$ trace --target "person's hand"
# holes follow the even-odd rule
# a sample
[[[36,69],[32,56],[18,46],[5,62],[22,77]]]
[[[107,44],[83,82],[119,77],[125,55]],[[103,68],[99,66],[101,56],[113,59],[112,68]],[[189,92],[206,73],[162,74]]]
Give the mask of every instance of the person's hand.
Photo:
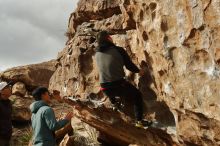
[[[53,95],[60,95],[60,91],[56,90],[53,90]]]
[[[65,116],[64,120],[65,119],[70,121],[73,116],[73,114],[74,113],[70,112]]]
[[[145,72],[142,68],[139,72],[139,76],[144,76]]]
[[[60,95],[60,91],[56,90],[53,90],[52,96],[58,101],[61,101],[62,99],[62,97]]]
[[[81,110],[83,108],[79,105],[76,105],[72,107],[77,110]]]

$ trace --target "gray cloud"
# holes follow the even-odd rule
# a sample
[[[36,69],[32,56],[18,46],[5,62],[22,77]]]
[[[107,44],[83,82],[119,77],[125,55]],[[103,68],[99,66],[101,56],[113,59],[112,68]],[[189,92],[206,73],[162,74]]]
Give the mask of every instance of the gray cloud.
[[[57,54],[64,46],[66,39],[64,34],[67,28],[68,19],[71,12],[73,12],[76,7],[78,0],[14,0],[0,0],[0,70],[15,66],[28,64],[37,63],[55,58]]]

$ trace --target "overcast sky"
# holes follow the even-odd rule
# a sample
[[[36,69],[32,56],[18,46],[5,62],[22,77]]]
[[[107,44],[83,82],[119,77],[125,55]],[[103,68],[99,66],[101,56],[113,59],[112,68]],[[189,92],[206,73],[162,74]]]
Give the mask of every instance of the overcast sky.
[[[58,51],[61,51],[64,46],[66,39],[64,35],[67,28],[68,19],[71,13],[75,10],[78,0],[0,0],[0,70],[4,70],[11,67],[35,63],[39,63],[45,61],[56,58]]]

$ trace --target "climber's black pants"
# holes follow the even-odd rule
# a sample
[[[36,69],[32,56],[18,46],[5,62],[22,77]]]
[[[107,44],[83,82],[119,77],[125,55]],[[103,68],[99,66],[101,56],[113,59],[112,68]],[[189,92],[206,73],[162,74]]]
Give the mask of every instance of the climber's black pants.
[[[134,86],[130,83],[124,80],[117,85],[109,86],[106,89],[106,86],[103,86],[101,85],[103,89],[103,91],[109,98],[112,104],[114,104],[116,102],[116,98],[115,97],[117,96],[121,98],[126,97],[126,99],[127,99],[131,100],[133,105],[134,105],[135,118],[139,121],[142,120],[143,116],[143,102],[141,92]]]

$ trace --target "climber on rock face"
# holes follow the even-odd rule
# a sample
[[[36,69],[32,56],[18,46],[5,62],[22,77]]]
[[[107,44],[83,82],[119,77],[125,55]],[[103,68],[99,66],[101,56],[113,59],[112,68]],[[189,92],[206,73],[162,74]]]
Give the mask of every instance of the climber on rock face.
[[[136,73],[140,73],[140,71],[138,67],[132,62],[129,56],[126,51],[122,48],[115,45],[107,31],[102,31],[98,33],[97,37],[98,47],[96,51],[95,57],[99,72],[100,82],[102,92],[103,91],[105,95],[109,97],[110,100],[113,105],[113,109],[115,109],[119,108],[115,97],[129,97],[133,103],[136,122],[135,126],[138,127],[143,127],[143,101],[141,93],[137,88],[123,78],[125,78],[124,66],[130,71]]]
[[[0,122],[0,146],[8,146],[10,145],[10,141],[12,134],[12,123],[11,119],[12,113],[12,105],[9,99],[9,98],[11,95],[11,88],[10,83],[4,82],[0,82],[0,117],[1,115]]]
[[[32,114],[31,120],[32,124],[33,132],[33,146],[55,146],[56,144],[55,135],[55,131],[60,129],[61,128],[62,128],[70,121],[72,117],[72,113],[68,113],[64,119],[62,120],[57,121],[53,110],[48,104],[50,103],[51,97],[50,97],[48,89],[44,87],[38,87],[38,88],[34,90],[32,94],[35,100],[30,106],[30,107]]]

